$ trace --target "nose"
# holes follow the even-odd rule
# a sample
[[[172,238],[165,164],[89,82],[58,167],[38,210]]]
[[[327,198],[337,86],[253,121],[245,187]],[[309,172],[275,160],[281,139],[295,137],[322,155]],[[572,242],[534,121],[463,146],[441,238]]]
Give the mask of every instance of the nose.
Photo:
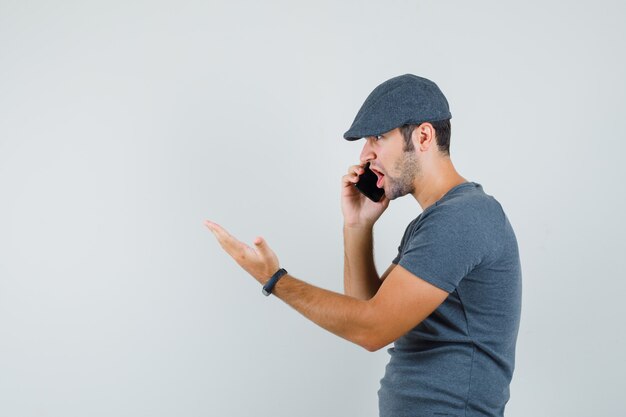
[[[370,138],[364,138],[365,142],[360,157],[361,163],[366,163],[376,158],[376,155],[373,150],[371,143],[372,139]]]

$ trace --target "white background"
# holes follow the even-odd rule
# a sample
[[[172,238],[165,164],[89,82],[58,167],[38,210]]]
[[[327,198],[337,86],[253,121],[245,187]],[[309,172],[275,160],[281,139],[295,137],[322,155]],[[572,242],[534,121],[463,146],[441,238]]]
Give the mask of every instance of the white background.
[[[263,298],[258,284],[227,257],[201,221],[215,220],[245,242],[264,235],[288,272],[315,285],[341,292],[343,259],[340,178],[357,161],[362,144],[341,139],[367,94],[383,80],[409,72],[434,80],[446,94],[453,114],[451,156],[459,172],[501,202],[517,234],[523,265],[523,310],[515,372],[506,416],[614,417],[623,413],[625,283],[624,224],[625,78],[626,3],[619,1],[456,1],[159,1],[0,1],[0,416],[377,416],[377,391],[388,356],[384,349],[372,354],[313,325],[276,298]],[[422,210],[411,196],[394,201],[375,227],[375,257],[380,273],[391,263],[406,225]]]

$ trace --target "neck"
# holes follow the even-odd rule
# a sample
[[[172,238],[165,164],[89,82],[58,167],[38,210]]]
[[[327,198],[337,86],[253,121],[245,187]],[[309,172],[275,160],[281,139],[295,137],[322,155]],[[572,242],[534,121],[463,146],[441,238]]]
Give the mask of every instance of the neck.
[[[424,167],[422,174],[415,179],[414,186],[415,190],[412,195],[424,210],[436,202],[442,197],[451,189],[460,184],[467,182],[455,169],[449,157],[445,157],[436,162],[432,161],[431,167]]]

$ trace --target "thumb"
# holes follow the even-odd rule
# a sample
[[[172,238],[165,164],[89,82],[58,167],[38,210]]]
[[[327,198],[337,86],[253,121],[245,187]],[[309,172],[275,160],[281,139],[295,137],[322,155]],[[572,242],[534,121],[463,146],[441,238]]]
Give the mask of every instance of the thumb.
[[[266,241],[261,237],[257,237],[254,241],[255,246],[258,248],[260,253],[264,255],[268,255],[269,251],[270,253],[269,247]]]
[[[270,247],[266,241],[263,237],[258,237],[254,240],[254,244],[257,250],[257,252],[263,261],[265,263],[272,266],[274,270],[278,268],[279,262],[275,254]]]

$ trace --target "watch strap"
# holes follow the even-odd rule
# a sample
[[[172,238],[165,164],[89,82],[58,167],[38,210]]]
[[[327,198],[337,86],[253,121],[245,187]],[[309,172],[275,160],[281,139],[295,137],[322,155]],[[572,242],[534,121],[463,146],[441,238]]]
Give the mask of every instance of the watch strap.
[[[262,292],[265,296],[269,296],[272,292],[274,287],[280,278],[286,274],[288,274],[286,270],[282,268],[280,268],[266,283],[262,288]]]

